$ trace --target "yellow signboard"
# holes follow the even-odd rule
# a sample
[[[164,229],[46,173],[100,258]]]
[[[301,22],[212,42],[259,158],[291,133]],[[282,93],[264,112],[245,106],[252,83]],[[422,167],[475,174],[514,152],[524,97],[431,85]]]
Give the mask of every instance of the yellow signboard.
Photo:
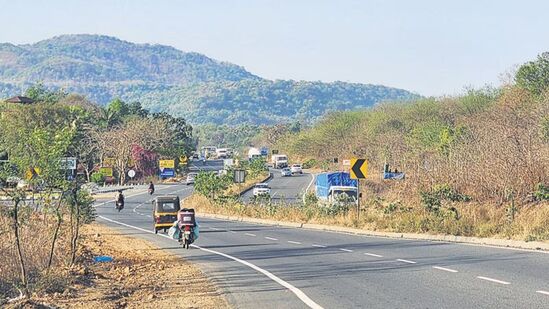
[[[351,159],[350,178],[353,179],[365,179],[367,175],[368,163],[365,159],[358,159],[354,158],[356,159]]]
[[[40,175],[40,168],[37,167],[36,166],[32,172],[31,169],[27,170],[25,175],[27,180],[31,180],[34,177]]]
[[[100,173],[107,177],[113,177],[113,171],[112,167],[101,167],[99,170]]]
[[[116,162],[117,161],[113,158],[104,158],[103,163],[104,166],[108,166],[110,167],[115,166]]]
[[[159,160],[159,167],[162,169],[166,168],[170,169],[174,169],[175,167],[175,160]]]

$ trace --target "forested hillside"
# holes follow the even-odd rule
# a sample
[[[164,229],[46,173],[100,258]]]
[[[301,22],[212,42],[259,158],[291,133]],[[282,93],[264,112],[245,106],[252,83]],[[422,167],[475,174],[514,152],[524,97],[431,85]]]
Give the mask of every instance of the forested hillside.
[[[0,44],[0,96],[7,97],[20,94],[32,84],[39,82],[50,88],[62,88],[69,92],[83,93],[92,101],[104,105],[118,97],[128,102],[140,101],[144,107],[156,112],[165,111],[177,116],[183,116],[192,123],[239,124],[268,124],[291,121],[296,119],[313,120],[331,111],[344,110],[367,107],[383,101],[408,100],[419,96],[408,91],[382,86],[336,82],[332,83],[277,80],[273,81],[261,78],[250,73],[240,66],[215,60],[200,54],[184,52],[169,46],[131,43],[111,37],[94,35],[63,35],[29,45]]]
[[[364,183],[364,196],[368,209],[364,224],[371,229],[386,229],[398,231],[448,233],[460,235],[516,237],[528,240],[545,240],[549,238],[549,53],[518,68],[514,83],[502,87],[473,90],[458,97],[420,99],[406,104],[392,103],[382,104],[372,109],[332,113],[308,129],[292,130],[289,125],[262,131],[263,135],[255,143],[260,145],[271,142],[271,146],[287,154],[295,161],[326,170],[350,169],[341,164],[345,159],[364,158],[368,160],[368,177]],[[385,164],[406,174],[405,180],[381,180]],[[339,162],[333,163],[335,157]]]

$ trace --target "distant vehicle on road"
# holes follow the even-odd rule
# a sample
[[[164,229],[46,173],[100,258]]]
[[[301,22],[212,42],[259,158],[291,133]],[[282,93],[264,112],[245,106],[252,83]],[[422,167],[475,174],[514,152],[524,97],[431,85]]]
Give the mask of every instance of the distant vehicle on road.
[[[195,179],[198,174],[193,172],[194,173],[189,173],[187,176],[186,181],[186,185],[194,184],[195,183]]]
[[[217,148],[216,151],[216,158],[219,159],[225,159],[230,157],[230,154],[231,152],[229,148]]]
[[[261,153],[259,149],[251,147],[248,151],[248,160],[250,161],[256,158],[260,158],[261,157]]]
[[[301,164],[293,164],[290,169],[291,169],[291,173],[294,174],[303,174],[303,172]]]
[[[211,157],[216,155],[216,152],[217,148],[213,146],[203,146],[205,147],[201,147],[201,153],[207,158]]]
[[[271,189],[267,183],[259,183],[255,185],[253,189],[253,195],[254,197],[265,196],[270,196],[271,192]]]
[[[260,155],[266,157],[267,157],[269,152],[268,148],[264,146],[265,147],[261,147],[260,151]]]
[[[199,159],[199,154],[198,153],[194,153],[192,156],[192,159],[197,160]]]
[[[317,175],[316,182],[316,195],[319,199],[324,201],[333,202],[337,200],[338,195],[344,194],[351,199],[358,201],[357,196],[357,192],[358,180],[350,178],[350,174],[345,172],[332,172],[330,173],[322,173]]]
[[[278,155],[273,155],[271,158],[271,163],[275,169],[279,169],[284,168],[288,166],[288,159],[286,155],[282,154],[276,154]]]
[[[281,171],[281,175],[284,177],[288,176],[292,176],[292,171],[291,169],[286,167],[287,168],[283,168]]]

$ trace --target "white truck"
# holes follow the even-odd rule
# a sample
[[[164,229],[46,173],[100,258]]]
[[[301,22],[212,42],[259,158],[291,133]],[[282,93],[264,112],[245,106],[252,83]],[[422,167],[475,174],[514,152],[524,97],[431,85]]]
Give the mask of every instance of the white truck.
[[[272,155],[271,159],[271,163],[275,169],[279,169],[283,168],[288,167],[288,159],[286,155],[282,154],[275,154],[277,155]]]
[[[230,157],[230,149],[228,148],[217,148],[216,151],[216,155],[217,159],[225,159]]]
[[[259,149],[253,147],[249,149],[248,154],[248,160],[250,160],[250,161],[256,158],[260,158],[261,157],[261,153]]]

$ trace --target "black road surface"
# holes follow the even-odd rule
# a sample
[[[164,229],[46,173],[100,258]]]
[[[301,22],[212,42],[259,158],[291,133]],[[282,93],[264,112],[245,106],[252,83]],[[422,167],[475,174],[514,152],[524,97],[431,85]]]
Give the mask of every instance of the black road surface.
[[[97,200],[98,222],[119,228],[123,233],[152,241],[163,250],[179,255],[195,263],[221,287],[229,301],[237,308],[502,308],[549,308],[549,253],[448,243],[361,236],[200,218],[201,231],[195,247],[188,250],[181,248],[177,242],[162,234],[153,235],[150,197],[144,189],[128,191],[126,208],[120,213],[116,212],[112,202]],[[178,194],[183,198],[191,194],[192,188],[181,185],[158,186],[157,194]],[[310,175],[304,175],[303,179],[310,179]],[[292,181],[301,178],[288,178]]]

